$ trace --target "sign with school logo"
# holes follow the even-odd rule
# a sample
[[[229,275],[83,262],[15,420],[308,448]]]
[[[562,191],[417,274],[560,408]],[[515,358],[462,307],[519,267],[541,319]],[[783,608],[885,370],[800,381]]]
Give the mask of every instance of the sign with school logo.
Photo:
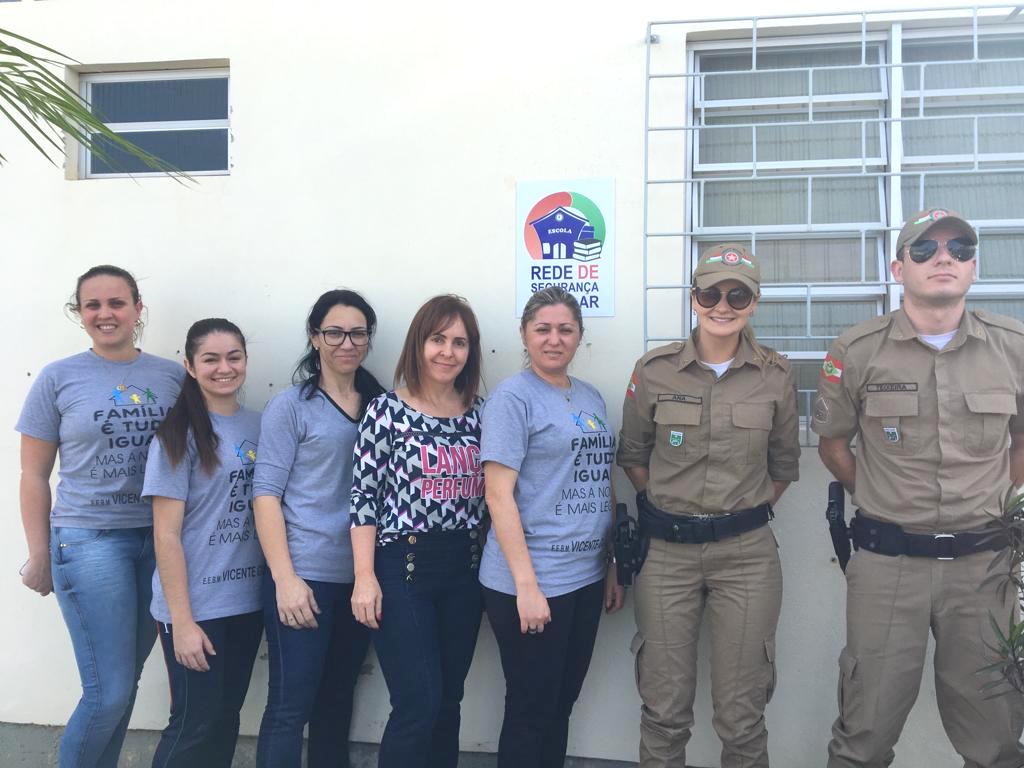
[[[562,287],[578,300],[584,316],[607,317],[614,315],[614,179],[591,179],[590,180],[521,182],[517,184],[516,223],[516,316],[520,315],[523,307],[533,293],[553,285]]]
[[[672,447],[678,447],[682,445],[684,441],[684,433],[679,431],[674,431],[674,430],[670,432],[669,438],[669,442]]]

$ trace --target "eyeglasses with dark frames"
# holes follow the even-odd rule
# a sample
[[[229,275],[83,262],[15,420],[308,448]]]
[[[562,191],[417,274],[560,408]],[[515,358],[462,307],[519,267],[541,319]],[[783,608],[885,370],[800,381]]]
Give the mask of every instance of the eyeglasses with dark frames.
[[[711,309],[718,305],[724,295],[721,289],[715,286],[705,289],[694,287],[692,292],[697,304],[706,309]],[[749,306],[754,297],[754,293],[745,287],[734,287],[724,294],[726,300],[729,306],[736,310],[742,310]]]
[[[316,332],[321,335],[325,344],[332,347],[342,346],[347,337],[351,342],[354,347],[362,347],[368,345],[370,338],[370,334],[368,330],[364,328],[357,328],[347,331],[338,327],[329,327],[321,329],[316,329]]]
[[[906,246],[912,261],[920,264],[928,261],[937,253],[940,242],[933,239],[919,240]],[[959,262],[967,262],[975,257],[977,245],[964,238],[956,238],[946,241],[944,245],[948,253]]]

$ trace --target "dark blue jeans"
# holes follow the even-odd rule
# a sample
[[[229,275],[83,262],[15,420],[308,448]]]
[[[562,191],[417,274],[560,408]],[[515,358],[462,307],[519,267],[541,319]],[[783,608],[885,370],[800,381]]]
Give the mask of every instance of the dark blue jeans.
[[[61,768],[116,768],[136,696],[139,677],[156,636],[156,626],[149,614],[154,558],[151,527],[101,530],[54,526],[51,535],[51,563],[54,591],[73,645],[82,686],[82,696],[62,735],[58,763]]]
[[[354,620],[351,607],[352,585],[306,580],[321,611],[317,617],[318,629],[294,629],[282,624],[278,616],[275,585],[268,569],[263,584],[264,617],[269,657],[269,687],[267,704],[260,727],[257,749],[257,768],[299,768],[301,761],[303,727],[309,725],[307,761],[308,768],[349,768],[348,739],[352,714],[354,689],[369,645],[369,630]]]
[[[152,762],[154,768],[230,768],[236,744],[240,721],[239,713],[245,698],[263,630],[263,615],[260,611],[197,622],[213,645],[216,655],[207,655],[209,670],[204,672],[189,670],[176,661],[173,643],[172,626],[161,624],[159,636],[167,668],[171,694],[171,708],[169,722],[162,734]]]
[[[392,711],[383,734],[379,754],[378,768],[453,768],[458,764],[460,707],[482,617],[482,599],[477,570],[480,548],[477,531],[453,531],[410,535],[376,550],[375,571],[383,593],[381,627],[373,635],[376,652],[389,692]]]

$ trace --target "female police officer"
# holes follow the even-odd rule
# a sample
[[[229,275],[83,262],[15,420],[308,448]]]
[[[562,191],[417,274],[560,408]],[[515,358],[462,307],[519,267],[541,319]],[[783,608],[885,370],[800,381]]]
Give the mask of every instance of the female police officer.
[[[639,690],[642,700],[640,768],[682,765],[693,722],[698,630],[706,605],[711,619],[713,724],[723,743],[721,767],[768,766],[764,710],[774,688],[774,637],[781,604],[782,578],[776,543],[768,523],[772,505],[798,476],[798,421],[794,381],[788,362],[756,342],[747,325],[759,298],[760,272],[755,256],[741,245],[724,243],[704,252],[694,273],[691,295],[700,325],[687,340],[654,349],[639,359],[627,388],[617,460],[637,490],[641,532],[650,541],[646,561],[636,581],[635,607],[638,632],[634,642]]]

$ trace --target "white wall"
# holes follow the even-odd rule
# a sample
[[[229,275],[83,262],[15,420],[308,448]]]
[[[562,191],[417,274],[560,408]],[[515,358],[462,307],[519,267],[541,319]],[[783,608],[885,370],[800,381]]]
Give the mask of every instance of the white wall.
[[[86,348],[88,338],[60,312],[78,274],[95,263],[112,262],[134,270],[150,310],[144,345],[148,351],[175,358],[190,322],[220,314],[238,322],[251,339],[247,404],[257,408],[285,385],[301,348],[304,313],[321,291],[344,284],[365,292],[382,319],[369,367],[388,380],[409,318],[422,300],[439,291],[467,295],[479,313],[484,336],[487,380],[491,384],[518,369],[521,351],[513,309],[514,187],[517,180],[611,176],[616,180],[618,315],[591,321],[574,372],[598,385],[615,413],[633,360],[642,352],[641,225],[645,22],[702,13],[745,15],[765,10],[748,0],[727,0],[713,9],[666,2],[597,4],[569,2],[337,4],[333,2],[30,0],[0,5],[0,27],[34,36],[86,63],[230,59],[234,172],[183,186],[166,179],[67,181],[0,120],[0,150],[10,161],[0,169],[0,245],[5,283],[0,315],[8,335],[0,423],[12,426],[33,376],[45,362]],[[769,710],[773,761],[796,768],[821,765],[835,709],[836,660],[843,638],[842,576],[830,561],[822,513],[826,476],[815,456],[806,455],[802,481],[781,504],[776,528],[784,551],[786,590],[778,642],[781,685]],[[0,596],[0,721],[63,724],[78,696],[71,646],[53,598],[40,599],[22,587],[16,573],[26,554],[17,511],[17,435],[7,430],[0,437]],[[634,625],[629,611],[605,621],[571,733],[571,754],[635,760],[639,711],[628,647]],[[495,749],[503,692],[494,641],[485,625],[468,683],[462,733],[464,750]],[[939,724],[928,681],[901,744],[897,766],[957,765]],[[353,739],[377,741],[388,711],[384,684],[372,658],[359,692]],[[146,667],[132,728],[160,728],[166,719],[168,692],[158,652]],[[718,762],[704,682],[689,762],[708,765]],[[242,721],[246,734],[257,730],[268,670],[259,661]],[[821,10],[819,3],[790,2],[772,13]]]

